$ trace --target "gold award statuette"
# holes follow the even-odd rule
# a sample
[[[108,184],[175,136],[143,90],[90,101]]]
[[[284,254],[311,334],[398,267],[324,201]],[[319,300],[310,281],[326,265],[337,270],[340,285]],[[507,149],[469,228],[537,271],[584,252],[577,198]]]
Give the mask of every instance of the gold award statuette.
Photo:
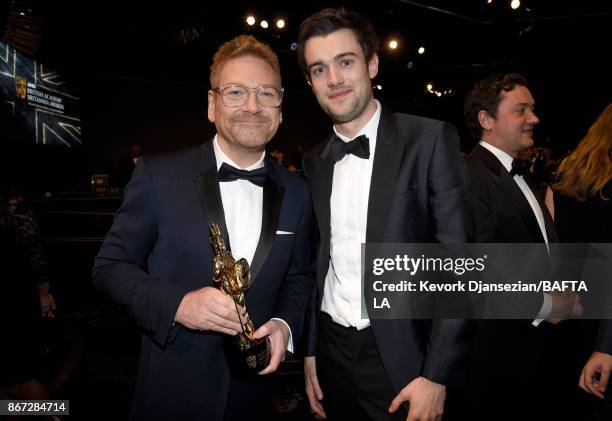
[[[217,223],[210,223],[210,241],[214,251],[213,262],[213,279],[224,293],[233,299],[238,313],[238,305],[245,309],[244,324],[241,320],[242,331],[237,334],[228,350],[228,357],[230,365],[234,365],[237,369],[257,373],[267,367],[270,361],[270,343],[268,338],[255,339],[254,335],[255,329],[245,306],[245,293],[251,285],[251,275],[248,262],[243,258],[236,261],[226,247]]]

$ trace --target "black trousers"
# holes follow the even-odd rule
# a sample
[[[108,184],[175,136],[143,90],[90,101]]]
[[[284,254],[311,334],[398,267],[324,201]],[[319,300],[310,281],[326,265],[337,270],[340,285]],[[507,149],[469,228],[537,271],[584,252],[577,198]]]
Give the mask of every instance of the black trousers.
[[[405,404],[393,414],[388,414],[388,407],[397,393],[393,388],[381,360],[371,328],[358,331],[357,329],[344,327],[332,321],[330,316],[322,312],[318,328],[317,373],[324,397],[322,403],[329,420],[406,420],[407,408]]]

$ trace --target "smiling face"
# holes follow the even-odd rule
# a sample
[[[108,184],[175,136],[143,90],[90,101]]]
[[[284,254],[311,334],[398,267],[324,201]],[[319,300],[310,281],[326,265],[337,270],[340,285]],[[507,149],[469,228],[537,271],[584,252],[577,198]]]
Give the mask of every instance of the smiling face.
[[[500,92],[501,99],[495,116],[491,116],[485,111],[480,111],[478,117],[483,130],[482,139],[504,151],[514,157],[519,152],[533,146],[533,130],[535,125],[539,123],[539,119],[534,112],[535,102],[529,90],[524,86],[517,84],[513,90]]]
[[[228,107],[224,105],[220,94],[211,90],[208,93],[208,119],[215,124],[219,145],[228,156],[238,162],[237,156],[251,155],[258,157],[275,134],[282,120],[282,115],[280,107],[262,107],[257,99],[256,91],[250,91],[247,100],[241,105],[237,107]],[[261,86],[271,86],[281,90],[279,75],[267,62],[258,57],[247,55],[228,60],[219,71],[217,86],[224,86],[232,84],[253,88]]]
[[[378,71],[378,58],[375,53],[370,61],[366,62],[363,51],[354,34],[350,29],[341,29],[324,36],[316,36],[308,39],[304,48],[304,55],[306,63],[309,81],[313,91],[321,107],[332,119],[337,124],[345,124],[349,123],[359,126],[364,126],[376,109],[372,94],[371,79],[375,77]]]

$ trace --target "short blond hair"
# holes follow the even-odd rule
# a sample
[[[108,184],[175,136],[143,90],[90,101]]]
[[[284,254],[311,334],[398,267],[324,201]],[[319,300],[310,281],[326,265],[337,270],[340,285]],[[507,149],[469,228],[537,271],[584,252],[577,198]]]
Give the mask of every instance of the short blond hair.
[[[250,35],[240,35],[222,44],[214,54],[212,64],[210,68],[210,79],[211,87],[216,87],[221,69],[226,62],[232,59],[245,56],[252,56],[261,59],[271,66],[281,81],[280,66],[277,54],[266,44],[259,41],[254,37]]]

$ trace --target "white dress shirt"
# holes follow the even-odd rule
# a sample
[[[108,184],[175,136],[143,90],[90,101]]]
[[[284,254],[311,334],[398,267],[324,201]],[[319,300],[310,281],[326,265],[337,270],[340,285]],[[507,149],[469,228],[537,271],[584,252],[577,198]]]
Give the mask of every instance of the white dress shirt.
[[[548,250],[548,241],[542,209],[532,191],[522,176],[514,174],[513,179],[527,200],[535,216]],[[478,143],[482,146],[494,154],[508,172],[510,172],[512,168],[513,157],[508,154],[504,151],[490,144],[483,140]],[[533,323],[536,326],[549,315],[552,309],[552,298],[550,294],[544,293],[544,301],[541,309]]]
[[[263,201],[263,188],[243,179],[230,182],[219,182],[224,213],[232,254],[235,259],[244,258],[251,265],[261,233]],[[224,162],[236,168],[248,170],[258,169],[264,167],[265,150],[257,162],[246,168],[242,168],[237,164],[222,151],[215,136],[213,143],[217,166],[218,170]]]
[[[330,205],[331,212],[330,221],[330,255],[329,268],[326,277],[321,309],[330,315],[335,322],[343,326],[353,326],[360,330],[370,326],[370,319],[361,317],[362,284],[361,279],[361,244],[366,242],[367,214],[371,178],[377,139],[377,133],[381,112],[381,104],[376,100],[377,109],[369,121],[355,136],[364,135],[369,139],[370,155],[368,159],[363,159],[350,154],[345,155],[334,167]],[[346,143],[351,140],[338,132],[334,126],[335,134]]]
[[[259,240],[262,224],[263,196],[263,188],[243,179],[239,179],[231,182],[220,182],[219,184],[225,219],[232,255],[237,260],[244,257],[251,266]],[[249,167],[242,168],[223,152],[218,143],[216,134],[213,143],[217,167],[217,171],[224,162],[238,169],[252,170],[264,167],[265,150],[261,155],[260,159]],[[289,326],[284,320],[273,318],[282,322],[286,325],[289,331],[289,339],[287,350],[293,353],[293,346],[291,330]]]

